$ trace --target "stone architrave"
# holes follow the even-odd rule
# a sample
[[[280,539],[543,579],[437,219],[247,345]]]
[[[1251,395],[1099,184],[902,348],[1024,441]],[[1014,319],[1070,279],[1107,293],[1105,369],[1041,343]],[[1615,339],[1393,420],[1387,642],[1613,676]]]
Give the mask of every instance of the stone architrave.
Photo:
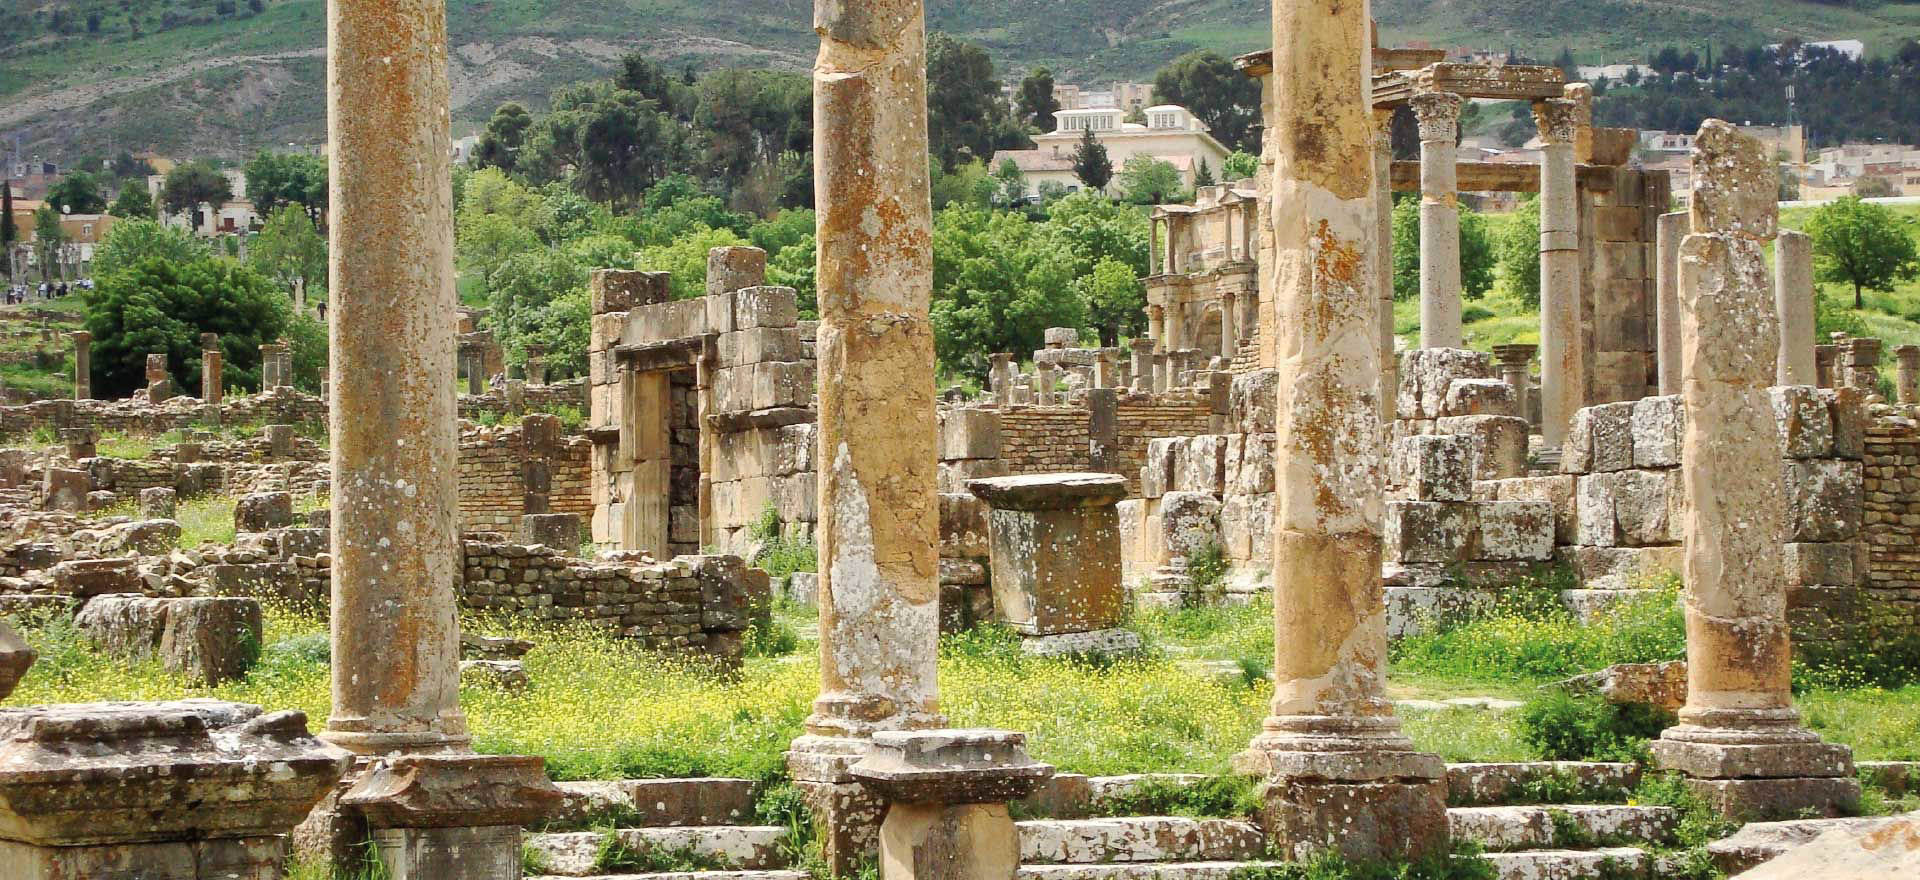
[[[0,710],[0,875],[13,880],[67,880],[71,878],[159,877],[192,880],[278,877],[287,856],[288,833],[336,783],[349,766],[351,756],[309,737],[305,715],[296,711],[265,713],[258,706],[199,699],[170,702],[69,704]]]
[[[1831,815],[1858,799],[1860,790],[1848,747],[1824,743],[1802,724],[1791,695],[1791,643],[1783,546],[1787,531],[1781,452],[1769,388],[1776,376],[1780,329],[1763,244],[1776,234],[1776,168],[1760,142],[1720,120],[1708,120],[1695,140],[1691,234],[1682,245],[1680,272],[1684,430],[1681,472],[1686,501],[1678,516],[1684,543],[1684,607],[1688,640],[1688,695],[1676,725],[1651,746],[1657,765],[1684,773],[1695,792],[1727,814],[1750,818],[1812,810]]]
[[[844,873],[874,844],[882,805],[847,772],[879,732],[939,728],[937,670],[939,537],[933,339],[929,317],[932,271],[924,6],[921,0],[816,0],[814,22],[821,46],[814,70],[815,174],[818,203],[818,525],[821,691],[787,757],[791,774],[813,806],[828,863]]]
[[[1423,92],[1413,96],[1411,104],[1417,118],[1421,145],[1420,278],[1421,348],[1463,348],[1457,169],[1458,121],[1464,101],[1460,95],[1444,92]]]
[[[1781,230],[1775,242],[1775,297],[1781,335],[1776,384],[1783,386],[1812,386],[1818,383],[1815,355],[1816,331],[1816,294],[1814,285],[1812,243],[1807,234],[1791,230]]]
[[[1897,372],[1897,394],[1899,403],[1905,405],[1920,404],[1920,345],[1910,345],[1896,346],[1894,353],[1898,361]]]
[[[1024,749],[1025,735],[1007,730],[940,730],[876,733],[872,751],[850,771],[873,795],[887,803],[886,816],[878,835],[881,880],[1009,880],[1019,871],[1021,850],[1019,836],[1008,803],[1027,797],[1054,775],[1052,766],[1030,760]]]
[[[1679,394],[1681,380],[1678,277],[1680,245],[1690,230],[1690,217],[1684,212],[1662,214],[1657,221],[1656,252],[1658,256],[1656,290],[1656,354],[1659,393],[1663,396]]]
[[[91,350],[92,334],[87,331],[75,331],[70,336],[74,346],[74,390],[73,395],[76,400],[91,399]]]
[[[1265,779],[1262,819],[1273,847],[1295,857],[1330,847],[1352,859],[1413,859],[1448,849],[1444,767],[1439,756],[1414,752],[1385,693],[1387,626],[1381,567],[1384,475],[1380,403],[1379,305],[1370,258],[1377,245],[1369,109],[1371,30],[1366,5],[1307,0],[1276,0],[1273,4],[1273,74],[1268,81],[1267,130],[1276,159],[1270,193],[1273,259],[1267,270],[1276,311],[1276,475],[1273,511],[1276,684],[1271,713],[1235,767]]]
[[[1541,179],[1541,325],[1542,355],[1541,382],[1542,405],[1541,432],[1548,449],[1558,449],[1565,441],[1575,413],[1584,406],[1586,380],[1582,349],[1580,312],[1581,290],[1578,214],[1573,142],[1576,129],[1576,103],[1563,99],[1550,99],[1534,103],[1537,126],[1543,141]]]
[[[1068,473],[991,478],[968,481],[967,488],[990,506],[989,523],[994,604],[1000,620],[1025,635],[1046,636],[1111,629],[1122,625],[1127,600],[1121,577],[1117,505],[1127,495],[1126,479],[1116,474]]]

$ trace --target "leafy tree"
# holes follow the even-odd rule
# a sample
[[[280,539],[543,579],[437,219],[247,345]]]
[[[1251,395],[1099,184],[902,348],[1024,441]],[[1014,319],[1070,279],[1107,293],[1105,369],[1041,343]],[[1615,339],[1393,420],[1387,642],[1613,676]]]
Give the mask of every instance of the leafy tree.
[[[812,149],[812,87],[805,76],[779,71],[737,69],[718,71],[701,79],[697,87],[698,107],[693,119],[700,144],[700,166],[718,183],[721,194],[729,194],[746,182],[756,168],[775,165],[783,152],[806,153]]]
[[[1121,186],[1129,201],[1142,205],[1156,205],[1182,200],[1185,188],[1179,173],[1171,163],[1145,155],[1135,155],[1127,160],[1119,176]]]
[[[930,35],[927,52],[928,76],[928,117],[930,148],[945,169],[952,170],[968,156],[983,160],[991,157],[1002,128],[1010,123],[991,59],[981,47],[937,32]]]
[[[325,289],[327,276],[328,242],[320,234],[305,210],[294,204],[284,204],[268,220],[252,243],[248,263],[262,274],[277,281],[290,294],[294,291],[311,292],[312,288]]]
[[[638,268],[671,273],[670,294],[675,300],[696,298],[705,294],[707,258],[710,250],[717,247],[739,246],[748,243],[731,229],[711,229],[701,226],[693,229],[670,243],[643,248],[638,255]]]
[[[1257,82],[1234,69],[1231,60],[1212,50],[1197,50],[1181,56],[1159,71],[1153,82],[1156,102],[1184,106],[1209,127],[1213,136],[1232,149],[1252,150],[1258,147],[1255,133],[1260,120],[1261,90]]]
[[[114,202],[108,210],[110,214],[123,220],[132,219],[151,219],[154,215],[154,207],[152,198],[144,182],[129,180],[122,186]]]
[[[297,205],[316,223],[325,223],[329,197],[329,171],[326,159],[300,154],[282,154],[262,151],[242,168],[246,176],[247,196],[260,216],[272,217],[284,205]]]
[[[1030,351],[1042,345],[1044,327],[1086,326],[1086,303],[1074,293],[1072,264],[1025,215],[964,206],[950,208],[936,215],[933,239],[934,265],[934,300],[931,314],[939,363],[951,369],[983,370],[985,353]]]
[[[1259,157],[1244,151],[1235,151],[1229,155],[1223,165],[1223,173],[1226,180],[1232,182],[1256,177],[1259,169]]]
[[[1897,196],[1898,193],[1891,179],[1881,176],[1867,176],[1856,181],[1853,187],[1853,195],[1863,199],[1872,198],[1887,198]]]
[[[572,169],[571,185],[579,194],[621,210],[633,205],[647,188],[666,173],[685,149],[678,129],[641,93],[619,88],[609,81],[578,83],[555,92],[552,112],[534,124],[515,168],[536,184],[565,179],[567,169]]]
[[[769,283],[795,289],[801,318],[812,319],[818,318],[817,297],[817,243],[813,234],[809,234],[798,241],[784,248],[769,258],[767,277]]]
[[[489,276],[489,320],[508,352],[520,353],[546,323],[548,308],[567,294],[585,287],[589,270],[567,251],[540,249],[520,253],[510,258]]]
[[[1541,284],[1540,265],[1540,205],[1536,195],[1529,194],[1522,201],[1509,220],[1496,245],[1503,292],[1536,309],[1539,305]]]
[[[622,70],[614,82],[618,88],[635,92],[645,99],[653,101],[661,111],[683,120],[689,118],[698,100],[688,87],[694,85],[689,68],[689,76],[679,82],[659,65],[638,52],[626,54],[621,60]]]
[[[1047,67],[1037,67],[1021,82],[1016,101],[1016,115],[1019,122],[1043,133],[1053,131],[1056,124],[1055,115],[1061,108],[1055,94],[1055,82],[1053,74]]]
[[[1085,131],[1073,157],[1073,169],[1076,176],[1089,190],[1103,193],[1112,179],[1114,170],[1111,159],[1105,146],[1099,143],[1090,129]]]
[[[201,332],[219,333],[229,384],[257,388],[260,344],[280,337],[289,325],[289,303],[267,279],[243,265],[228,260],[203,258],[181,263],[149,257],[99,279],[97,289],[86,292],[86,327],[93,335],[93,361],[95,388],[110,397],[123,396],[144,385],[145,360],[149,353],[166,353],[170,372],[190,388],[199,382]]]
[[[161,201],[170,215],[196,210],[202,203],[217,207],[230,200],[233,196],[229,180],[210,161],[198,160],[178,165],[166,175],[161,194]]]
[[[512,173],[525,142],[527,129],[533,124],[533,118],[521,104],[508,101],[497,108],[475,146],[472,163],[478,168],[493,167]]]
[[[43,282],[52,283],[56,268],[64,278],[64,259],[67,236],[61,224],[61,215],[56,212],[51,205],[43,205],[34,212],[34,247],[35,257],[40,267]]]
[[[150,219],[124,219],[111,225],[95,252],[92,269],[96,277],[117,273],[149,259],[161,259],[178,265],[210,258],[211,254],[205,242],[184,229],[166,226]]]
[[[770,261],[789,248],[810,242],[816,232],[817,214],[811,209],[788,209],[768,219],[756,222],[748,229],[747,238],[753,245],[767,251]]]
[[[976,159],[959,164],[949,173],[941,170],[936,159],[931,162],[930,177],[933,203],[936,207],[945,208],[956,204],[984,208],[991,208],[1001,186],[1001,182],[990,174],[984,162]]]
[[[481,214],[464,218],[456,226],[456,248],[461,264],[483,278],[491,278],[498,268],[517,255],[538,250],[544,247],[537,234],[508,216],[500,214]]]
[[[1890,291],[1896,281],[1920,278],[1920,255],[1908,230],[1896,214],[1885,206],[1865,202],[1857,197],[1845,197],[1818,208],[1806,222],[1805,231],[1812,239],[1817,277],[1819,281],[1853,285],[1855,309],[1864,308],[1864,290]]]
[[[75,171],[64,176],[49,188],[46,201],[68,214],[95,214],[105,212],[106,200],[101,193],[100,180],[95,174],[85,171]]]
[[[1146,304],[1144,283],[1131,267],[1117,260],[1107,258],[1101,260],[1090,274],[1077,278],[1074,283],[1077,295],[1086,303],[1091,323],[1100,330],[1102,346],[1118,346],[1120,327],[1136,321],[1135,317],[1144,311]]]
[[[456,221],[456,252],[460,265],[483,279],[490,277],[499,266],[516,254],[543,246],[538,230],[553,226],[553,212],[544,196],[509,178],[499,168],[486,168],[467,176]]]
[[[1460,269],[1462,297],[1476,300],[1490,290],[1494,283],[1495,250],[1485,218],[1463,207],[1459,208],[1460,224]],[[1420,288],[1420,203],[1418,198],[1405,198],[1396,203],[1393,214],[1393,243],[1394,295],[1396,300],[1417,299]],[[1538,235],[1534,239],[1535,263],[1538,255]]]

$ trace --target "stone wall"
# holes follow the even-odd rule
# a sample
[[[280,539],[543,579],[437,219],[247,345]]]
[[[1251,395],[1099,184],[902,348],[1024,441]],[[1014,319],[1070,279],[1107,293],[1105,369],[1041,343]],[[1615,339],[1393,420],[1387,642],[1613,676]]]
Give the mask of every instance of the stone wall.
[[[175,397],[157,405],[136,399],[113,401],[89,400],[48,400],[20,406],[0,407],[0,438],[17,439],[42,429],[81,428],[132,435],[155,435],[209,423],[210,410],[191,397]],[[220,424],[303,424],[324,427],[326,423],[326,403],[319,398],[285,387],[257,394],[226,397],[217,407]]]
[[[1821,616],[1831,620],[1853,611],[1852,620],[1890,629],[1895,633],[1920,634],[1920,410],[1910,406],[1894,407],[1875,406],[1867,429],[1863,481],[1864,505],[1862,529],[1869,553],[1866,598],[1872,602],[1868,608],[1849,608],[1845,605],[1830,609],[1811,601],[1802,604],[1810,609],[1802,614],[1809,618]],[[1809,619],[1805,625],[1816,625],[1822,621]]]
[[[522,411],[557,413],[565,409],[572,409],[584,418],[588,407],[587,378],[582,377],[551,384],[524,386]],[[501,387],[494,387],[479,395],[461,394],[459,398],[459,412],[462,419],[477,420],[484,414],[501,415],[511,411],[505,389]]]
[[[519,426],[504,428],[481,428],[461,434],[458,459],[460,520],[463,531],[518,532],[522,515],[535,512],[577,514],[585,521],[592,513],[590,461],[592,443],[581,437],[557,438],[550,444],[528,442],[528,433]],[[546,494],[546,510],[528,510],[529,494]],[[537,485],[538,477],[528,471],[544,467],[548,489],[541,493]]]

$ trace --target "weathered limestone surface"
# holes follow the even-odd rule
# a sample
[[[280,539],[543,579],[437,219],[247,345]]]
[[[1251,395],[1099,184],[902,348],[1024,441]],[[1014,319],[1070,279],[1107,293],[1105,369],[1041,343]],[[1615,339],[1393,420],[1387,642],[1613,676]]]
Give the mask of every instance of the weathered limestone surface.
[[[1581,342],[1578,204],[1573,151],[1576,131],[1574,101],[1550,99],[1535,103],[1534,111],[1542,141],[1541,206],[1542,434],[1548,448],[1558,448],[1564,440],[1574,414],[1585,404],[1586,376]]]
[[[1769,388],[1777,373],[1780,330],[1762,244],[1776,233],[1775,174],[1760,144],[1721,121],[1709,120],[1696,138],[1692,234],[1681,246],[1680,285],[1685,435],[1681,472],[1686,500],[1678,516],[1685,547],[1685,610],[1688,634],[1688,695],[1677,725],[1651,746],[1660,766],[1685,772],[1709,801],[1737,816],[1811,807],[1829,813],[1858,792],[1849,751],[1803,728],[1791,698],[1791,650],[1782,544],[1787,535],[1787,494],[1775,462],[1782,452]]]
[[[24,639],[4,621],[0,619],[0,701],[10,695],[37,659],[37,652],[27,645]]]
[[[1856,820],[1826,831],[1812,841],[1737,877],[1741,880],[1905,880],[1920,874],[1920,813],[1882,820]]]
[[[1776,276],[1775,300],[1781,332],[1776,383],[1783,386],[1813,386],[1817,384],[1815,349],[1816,316],[1812,245],[1810,237],[1795,230],[1780,230],[1775,243]]]
[[[470,739],[458,703],[458,631],[453,584],[458,580],[457,391],[447,377],[455,375],[457,297],[454,290],[449,103],[445,6],[440,0],[341,0],[328,6],[328,87],[331,205],[331,453],[333,513],[333,707],[326,738],[363,755],[463,747]]]
[[[1657,244],[1656,356],[1659,375],[1659,392],[1662,396],[1679,394],[1681,389],[1681,366],[1679,294],[1678,284],[1680,246],[1690,229],[1690,220],[1685,212],[1662,214],[1658,221],[1656,240]]]
[[[1062,474],[995,478],[970,481],[969,489],[992,507],[989,515],[994,602],[1000,619],[1024,634],[1041,636],[1110,629],[1124,621],[1126,596],[1120,573],[1120,550],[1116,504],[1126,496],[1125,479],[1112,474]]]
[[[156,656],[168,670],[184,675],[200,686],[211,686],[242,677],[257,659],[263,640],[263,617],[258,599],[226,597],[149,598],[137,595],[103,595],[88,602],[74,622],[102,651],[137,660]]]
[[[816,0],[814,22],[821,49],[814,69],[819,307],[821,319],[814,345],[818,362],[818,544],[820,559],[821,692],[789,759],[790,769],[814,803],[817,826],[827,828],[826,857],[841,871],[876,837],[879,804],[846,773],[875,732],[939,727],[936,673],[939,538],[933,342],[929,314],[932,281],[930,184],[927,163],[925,8],[920,0],[876,0],[856,4]]]
[[[852,774],[890,804],[879,832],[879,858],[882,876],[888,880],[932,880],[1012,877],[1021,863],[1021,843],[1007,804],[1027,796],[1054,774],[1052,767],[1027,758],[1023,733],[985,730],[880,731],[868,756],[852,768]]]
[[[92,334],[88,331],[74,331],[70,336],[74,346],[74,388],[73,397],[77,400],[86,400],[91,398],[91,350]]]
[[[1278,326],[1272,343],[1278,375],[1274,540],[1276,688],[1270,717],[1237,765],[1267,778],[1265,824],[1275,845],[1297,855],[1331,845],[1356,858],[1406,857],[1444,848],[1447,834],[1439,758],[1413,752],[1385,696],[1386,612],[1379,574],[1383,487],[1379,373],[1378,300],[1371,260],[1377,243],[1370,124],[1370,25],[1365,5],[1318,0],[1277,0],[1273,5],[1274,71],[1268,86],[1268,129],[1275,155],[1270,214],[1276,250],[1269,270]]]

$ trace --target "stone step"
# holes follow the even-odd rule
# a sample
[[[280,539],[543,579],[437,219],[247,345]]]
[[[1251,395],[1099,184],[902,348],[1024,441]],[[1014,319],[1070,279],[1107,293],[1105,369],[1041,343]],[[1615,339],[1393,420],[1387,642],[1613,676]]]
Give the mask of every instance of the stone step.
[[[1230,880],[1244,871],[1276,868],[1286,863],[1269,861],[1199,861],[1195,862],[1137,862],[1131,863],[1022,865],[1017,872],[1017,880]]]
[[[625,828],[613,832],[624,846],[638,853],[655,853],[664,858],[685,857],[688,861],[713,865],[715,869],[757,871],[787,867],[780,848],[788,829],[778,826],[697,826],[689,827]],[[598,859],[604,835],[600,831],[527,834],[526,846],[538,854],[547,873],[572,877],[606,876],[599,870]]]
[[[1173,817],[1126,817],[1118,818],[1073,820],[1032,820],[1018,823],[1022,863],[1091,864],[1121,862],[1230,861],[1258,858],[1264,850],[1264,835],[1253,823],[1238,820]]]
[[[1448,810],[1450,831],[1455,840],[1468,840],[1494,851],[1533,850],[1561,847],[1590,847],[1597,843],[1639,842],[1660,843],[1668,841],[1680,815],[1673,808],[1614,805],[1549,805],[1527,806],[1456,807]]]
[[[1484,856],[1494,867],[1497,880],[1627,880],[1647,877],[1653,861],[1642,850],[1626,847],[1589,850],[1538,850],[1504,853],[1489,853]]]
[[[547,822],[547,826],[585,828],[609,824],[625,828],[721,825],[740,822],[751,817],[756,803],[752,780],[724,778],[698,778],[694,779],[634,779],[611,781],[577,781],[556,783],[566,798]]]
[[[1514,762],[1510,763],[1461,763],[1448,765],[1447,776],[1450,804],[1461,806],[1487,806],[1580,800],[1623,800],[1640,784],[1641,768],[1630,763],[1588,762]]]
[[[786,870],[743,870],[739,871],[714,871],[587,875],[583,877],[573,877],[558,875],[546,875],[530,876],[526,880],[812,880],[806,872]]]
[[[1058,773],[1020,802],[1024,815],[1057,819],[1079,819],[1102,813],[1127,812],[1128,801],[1149,789],[1184,790],[1211,778],[1201,774],[1157,773],[1091,777],[1079,774]]]

